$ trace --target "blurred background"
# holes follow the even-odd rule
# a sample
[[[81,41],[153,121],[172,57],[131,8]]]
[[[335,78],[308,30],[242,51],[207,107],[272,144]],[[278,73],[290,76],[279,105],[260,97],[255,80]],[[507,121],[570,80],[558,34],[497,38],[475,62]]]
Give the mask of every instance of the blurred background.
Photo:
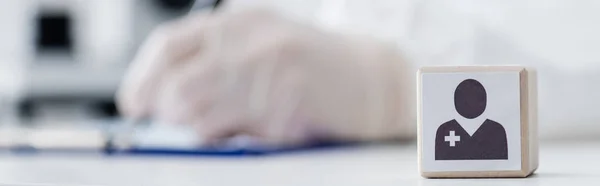
[[[194,3],[192,0],[15,0],[0,1],[0,59],[0,81],[1,117],[0,144],[6,146],[22,145],[42,148],[47,147],[78,147],[95,148],[104,145],[107,130],[119,121],[114,99],[115,92],[128,65],[140,44],[152,29],[161,23],[178,17],[188,13]],[[213,8],[217,1],[196,1],[197,8]]]
[[[540,137],[546,141],[560,141],[600,138],[600,125],[596,124],[600,117],[597,107],[600,103],[597,82],[600,78],[600,16],[598,12],[600,1],[539,0],[529,1],[505,0],[482,1],[468,0],[449,1],[435,0],[393,0],[373,1],[351,0],[283,0],[228,0],[233,9],[257,6],[270,8],[300,21],[307,22],[328,30],[369,35],[386,42],[393,42],[403,49],[415,67],[426,65],[515,64],[537,67],[539,73]],[[196,9],[212,9],[218,1],[195,0],[2,0],[0,4],[0,106],[0,145],[21,144],[38,147],[101,147],[105,142],[105,132],[121,121],[114,102],[114,94],[126,68],[140,44],[152,29],[161,23],[187,14],[195,3]],[[176,132],[168,135],[177,136]]]

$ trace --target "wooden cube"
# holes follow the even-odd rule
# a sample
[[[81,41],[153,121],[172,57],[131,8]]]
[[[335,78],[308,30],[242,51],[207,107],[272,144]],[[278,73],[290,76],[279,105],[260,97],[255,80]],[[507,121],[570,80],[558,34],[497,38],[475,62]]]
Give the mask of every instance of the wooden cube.
[[[422,176],[430,178],[457,177],[526,177],[532,174],[538,167],[537,110],[537,92],[536,73],[532,69],[515,66],[448,66],[446,67],[425,67],[420,69],[418,73],[418,142],[419,168]]]

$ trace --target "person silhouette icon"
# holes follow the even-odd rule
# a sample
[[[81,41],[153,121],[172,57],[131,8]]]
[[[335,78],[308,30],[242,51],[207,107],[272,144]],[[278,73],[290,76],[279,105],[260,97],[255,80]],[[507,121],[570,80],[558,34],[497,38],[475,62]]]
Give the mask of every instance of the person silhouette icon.
[[[486,118],[476,131],[470,135],[455,118],[440,125],[436,131],[435,148],[435,160],[489,160],[498,159],[496,160],[508,159],[507,137],[504,127],[499,123]],[[457,112],[463,117],[469,120],[472,120],[482,115],[486,109],[487,103],[487,94],[485,88],[479,81],[472,79],[466,79],[457,86],[454,93],[454,105]]]

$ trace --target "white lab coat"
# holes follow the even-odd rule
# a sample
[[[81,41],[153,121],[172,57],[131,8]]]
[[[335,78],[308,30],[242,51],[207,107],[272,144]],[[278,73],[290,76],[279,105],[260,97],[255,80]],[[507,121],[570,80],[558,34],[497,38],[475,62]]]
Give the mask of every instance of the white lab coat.
[[[540,136],[544,139],[570,139],[597,138],[600,128],[596,121],[600,118],[600,110],[595,106],[600,105],[600,86],[597,82],[600,78],[600,14],[600,2],[591,0],[580,1],[558,0],[532,0],[528,1],[508,0],[491,0],[487,1],[465,0],[448,1],[444,0],[379,0],[375,1],[355,0],[266,0],[258,1],[232,0],[231,5],[238,8],[250,6],[267,6],[300,20],[313,23],[327,29],[343,32],[350,32],[369,35],[388,42],[394,42],[408,54],[410,61],[415,68],[426,65],[515,64],[530,66],[538,68],[539,88],[539,114]]]

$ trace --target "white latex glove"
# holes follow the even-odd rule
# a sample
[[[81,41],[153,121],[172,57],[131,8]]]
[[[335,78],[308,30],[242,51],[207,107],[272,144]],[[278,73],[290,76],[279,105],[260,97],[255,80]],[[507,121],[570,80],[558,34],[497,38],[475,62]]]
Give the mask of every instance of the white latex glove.
[[[237,135],[249,135],[268,145],[300,145],[320,138],[359,141],[404,137],[414,118],[412,78],[414,74],[394,49],[371,40],[325,32],[309,26],[294,22],[264,10],[248,10],[237,12],[218,12],[214,14],[199,13],[163,26],[155,31],[141,48],[125,78],[118,95],[118,105],[126,117],[150,117],[169,123],[183,123],[193,125],[207,143],[216,143]]]

